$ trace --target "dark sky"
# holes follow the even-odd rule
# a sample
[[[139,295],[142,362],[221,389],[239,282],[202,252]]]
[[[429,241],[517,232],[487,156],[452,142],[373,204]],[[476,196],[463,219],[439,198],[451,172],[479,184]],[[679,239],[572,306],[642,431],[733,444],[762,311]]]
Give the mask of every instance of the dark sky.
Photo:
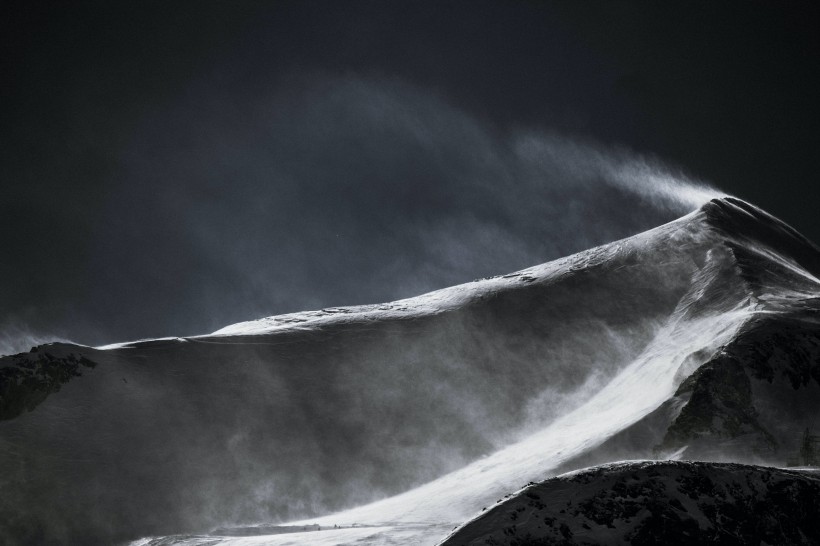
[[[815,196],[820,120],[820,21],[800,2],[611,2],[341,2],[74,2],[62,4],[13,1],[2,3],[0,98],[0,281],[0,353],[55,336],[93,344],[151,336],[201,334],[237,321],[297,310],[391,300],[483,276],[515,270],[639,231],[682,214],[688,207],[658,191],[663,179],[696,179],[761,206],[820,242],[820,223]]]

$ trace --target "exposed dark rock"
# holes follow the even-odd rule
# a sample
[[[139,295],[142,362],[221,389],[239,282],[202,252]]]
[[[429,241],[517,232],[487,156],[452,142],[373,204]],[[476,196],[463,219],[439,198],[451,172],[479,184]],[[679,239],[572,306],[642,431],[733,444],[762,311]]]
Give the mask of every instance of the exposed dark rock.
[[[27,411],[32,411],[51,394],[59,391],[62,386],[74,378],[82,375],[82,368],[92,369],[97,365],[84,356],[77,356],[72,353],[58,357],[43,351],[33,351],[29,353],[23,353],[5,358],[0,365],[0,420],[12,419]]]
[[[820,327],[813,322],[792,320],[782,317],[768,317],[752,321],[735,340],[683,382],[676,393],[676,397],[688,399],[678,415],[671,423],[658,450],[671,451],[688,444],[701,445],[709,441],[713,443],[731,439],[743,439],[739,444],[752,455],[774,461],[774,452],[781,460],[792,446],[781,444],[788,436],[778,441],[773,433],[761,423],[761,407],[766,414],[785,410],[777,406],[793,405],[793,399],[787,396],[771,396],[764,404],[763,395],[773,390],[772,385],[780,385],[784,390],[820,392]],[[757,389],[753,388],[755,383],[762,385]]]
[[[637,545],[722,544],[726,545],[775,544],[806,545],[820,543],[820,477],[812,473],[727,463],[666,462],[634,462],[605,465],[559,476],[528,487],[454,531],[440,546],[514,546],[624,544]]]
[[[734,438],[742,435],[753,434],[758,436],[763,447],[773,450],[777,447],[775,440],[758,422],[749,380],[744,369],[744,365],[732,356],[722,353],[700,368],[683,383],[677,394],[691,393],[689,401],[669,428],[661,448],[674,450],[695,439],[711,436]]]

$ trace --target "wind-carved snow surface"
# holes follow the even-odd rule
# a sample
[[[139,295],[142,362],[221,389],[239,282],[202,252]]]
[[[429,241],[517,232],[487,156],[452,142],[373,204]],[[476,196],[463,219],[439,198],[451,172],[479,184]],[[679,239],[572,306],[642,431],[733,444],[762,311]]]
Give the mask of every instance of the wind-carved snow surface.
[[[226,545],[347,544],[437,544],[452,528],[529,482],[543,480],[574,459],[596,447],[655,410],[674,393],[681,381],[728,343],[749,318],[763,309],[740,278],[734,255],[706,223],[702,210],[655,230],[511,276],[485,281],[478,287],[458,287],[387,305],[297,314],[234,325],[216,332],[214,336],[263,334],[278,328],[309,325],[363,315],[375,319],[380,315],[424,312],[437,308],[457,306],[477,291],[490,291],[523,277],[541,280],[599,267],[631,267],[630,259],[617,266],[623,256],[633,252],[650,260],[657,245],[679,247],[671,260],[690,254],[689,259],[696,263],[688,287],[667,319],[654,327],[654,334],[641,352],[597,392],[580,405],[524,439],[423,486],[386,499],[335,514],[284,524],[295,527],[304,526],[307,532],[253,536],[189,536],[134,542],[138,544],[222,544]],[[676,267],[672,262],[657,267]]]

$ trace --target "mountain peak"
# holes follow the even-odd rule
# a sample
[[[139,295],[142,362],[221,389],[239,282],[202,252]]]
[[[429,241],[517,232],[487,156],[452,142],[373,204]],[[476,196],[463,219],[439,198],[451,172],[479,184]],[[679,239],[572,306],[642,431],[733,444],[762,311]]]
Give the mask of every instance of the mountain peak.
[[[760,251],[765,250],[773,251],[792,260],[815,277],[820,277],[820,248],[786,223],[756,206],[734,197],[713,198],[699,209],[705,214],[708,224],[726,238],[749,249]]]

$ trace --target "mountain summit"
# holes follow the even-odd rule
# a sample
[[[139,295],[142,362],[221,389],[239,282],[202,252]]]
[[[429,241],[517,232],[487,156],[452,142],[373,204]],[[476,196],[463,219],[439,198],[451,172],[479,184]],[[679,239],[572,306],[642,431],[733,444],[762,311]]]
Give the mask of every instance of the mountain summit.
[[[713,200],[689,215],[649,231],[523,271],[477,281],[392,303],[297,313],[231,325],[210,335],[142,341],[94,348],[54,343],[0,359],[0,462],[4,494],[0,500],[0,533],[13,544],[106,543],[177,533],[172,537],[141,540],[139,544],[216,544],[238,534],[255,534],[254,544],[283,544],[297,539],[294,531],[310,532],[312,544],[341,544],[354,540],[436,544],[455,526],[527,483],[586,466],[627,458],[678,458],[783,465],[799,450],[800,435],[820,412],[820,250],[781,221],[736,198]]]

